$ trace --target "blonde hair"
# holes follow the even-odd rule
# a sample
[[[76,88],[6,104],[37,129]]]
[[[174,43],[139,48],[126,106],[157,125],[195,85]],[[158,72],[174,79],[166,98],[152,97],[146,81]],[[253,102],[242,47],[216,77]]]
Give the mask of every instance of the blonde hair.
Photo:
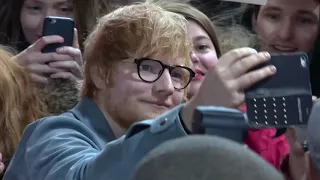
[[[242,47],[248,47],[257,48],[258,44],[258,39],[257,35],[252,32],[252,31],[241,24],[238,23],[239,20],[243,18],[243,13],[248,10],[248,4],[242,4],[238,7],[218,13],[214,15],[210,18],[214,25],[217,36],[218,41],[221,49],[221,55],[231,50]],[[201,4],[202,8],[204,8],[206,4]],[[254,7],[251,4],[250,7]],[[209,6],[210,3],[206,5]]]
[[[161,55],[165,55],[171,59],[185,59],[185,66],[192,66],[190,55],[192,48],[192,44],[188,37],[187,28],[187,21],[183,16],[170,12],[166,11],[155,5],[148,3],[140,3],[120,8],[102,17],[88,38],[85,42],[85,50],[84,54],[85,66],[85,77],[82,94],[86,96],[92,97],[95,90],[90,74],[91,67],[97,67],[100,73],[109,84],[112,84],[112,71],[114,64],[118,62],[122,59],[147,57]]]
[[[4,164],[8,165],[11,157],[15,151],[16,145],[17,145],[26,126],[30,123],[44,116],[45,114],[45,107],[43,103],[36,94],[36,90],[31,82],[29,77],[29,73],[22,67],[18,65],[15,61],[11,59],[12,55],[0,46],[0,115],[0,151],[3,155]]]
[[[218,35],[218,39],[220,46],[222,55],[223,54],[234,49],[244,47],[249,47],[254,48],[257,46],[258,40],[257,36],[242,26],[240,25],[233,25],[231,26],[216,26],[216,31]]]

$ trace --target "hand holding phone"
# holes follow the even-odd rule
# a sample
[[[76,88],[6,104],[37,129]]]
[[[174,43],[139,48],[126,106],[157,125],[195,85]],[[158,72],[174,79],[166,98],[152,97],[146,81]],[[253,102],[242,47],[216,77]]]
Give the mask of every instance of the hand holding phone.
[[[271,59],[268,63],[261,65],[264,66],[272,64],[277,68],[277,74],[258,83],[245,92],[246,98],[247,114],[250,125],[254,128],[271,127],[281,128],[293,126],[306,125],[313,104],[312,97],[309,73],[309,67],[308,58],[305,53],[295,53],[291,54],[272,54]]]
[[[48,66],[48,63],[52,62],[53,60],[57,61],[61,61],[70,59],[69,55],[53,53],[42,53],[41,51],[46,45],[50,44],[63,42],[62,38],[58,36],[47,36],[39,39],[23,51],[18,54],[12,58],[12,59],[18,63],[22,66],[29,70],[31,78],[34,83],[38,83],[43,84],[48,83],[48,75],[58,73],[63,71],[60,69]]]
[[[43,32],[43,36],[48,36],[57,35],[63,38],[65,40],[61,43],[55,43],[47,45],[46,47],[42,49],[42,53],[55,53],[67,55],[71,56],[68,60],[62,61],[53,61],[48,63],[48,66],[61,69],[65,71],[55,73],[50,75],[51,78],[59,78],[77,80],[83,78],[82,69],[81,70],[82,62],[82,57],[81,52],[79,48],[77,37],[77,32],[74,28],[74,21],[70,18],[49,16],[44,19]]]
[[[57,48],[65,46],[69,46],[72,47],[74,38],[74,22],[71,18],[59,17],[55,17],[49,16],[44,19],[43,30],[43,36],[47,36],[56,35],[60,36],[65,40],[61,43],[56,43],[47,45],[42,51],[43,53],[56,52]]]
[[[22,66],[26,68],[30,71],[30,75],[33,82],[38,83],[44,84],[49,82],[49,78],[78,79],[82,79],[82,57],[81,52],[79,48],[76,29],[73,28],[73,23],[71,19],[61,20],[68,25],[61,26],[65,23],[58,23],[59,24],[63,24],[56,26],[58,21],[54,21],[50,23],[51,19],[65,19],[67,18],[53,17],[49,17],[44,20],[44,27],[43,36],[23,51],[17,55],[12,58]]]

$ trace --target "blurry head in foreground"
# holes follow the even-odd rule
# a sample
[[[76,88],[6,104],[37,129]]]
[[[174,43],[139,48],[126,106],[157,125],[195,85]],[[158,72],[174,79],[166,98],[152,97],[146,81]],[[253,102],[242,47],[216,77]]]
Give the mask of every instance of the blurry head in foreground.
[[[210,136],[190,136],[173,140],[164,143],[152,151],[144,158],[138,167],[133,180],[175,180],[179,179],[188,180],[210,180],[214,179],[223,180],[283,180],[283,176],[273,167],[255,153],[239,144],[223,138]]]

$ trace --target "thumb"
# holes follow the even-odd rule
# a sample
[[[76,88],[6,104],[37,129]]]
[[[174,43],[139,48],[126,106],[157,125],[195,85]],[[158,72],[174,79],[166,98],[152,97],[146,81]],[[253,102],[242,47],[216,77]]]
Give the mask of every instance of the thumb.
[[[297,140],[297,139],[294,128],[288,128],[286,134],[287,139],[289,144],[295,143]]]

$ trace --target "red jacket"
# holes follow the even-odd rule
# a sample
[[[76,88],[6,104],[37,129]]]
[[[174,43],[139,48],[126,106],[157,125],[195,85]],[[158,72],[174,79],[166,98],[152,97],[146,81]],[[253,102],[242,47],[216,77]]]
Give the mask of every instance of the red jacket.
[[[248,146],[249,147],[256,152],[263,158],[269,162],[275,167],[277,168],[279,167],[281,162],[284,158],[290,151],[290,148],[285,135],[281,135],[280,137],[274,138],[273,138],[276,132],[277,131],[273,128],[265,128],[267,129],[253,130],[249,130],[248,135],[248,136],[245,142]],[[244,112],[246,112],[246,107],[242,105],[239,109]]]

